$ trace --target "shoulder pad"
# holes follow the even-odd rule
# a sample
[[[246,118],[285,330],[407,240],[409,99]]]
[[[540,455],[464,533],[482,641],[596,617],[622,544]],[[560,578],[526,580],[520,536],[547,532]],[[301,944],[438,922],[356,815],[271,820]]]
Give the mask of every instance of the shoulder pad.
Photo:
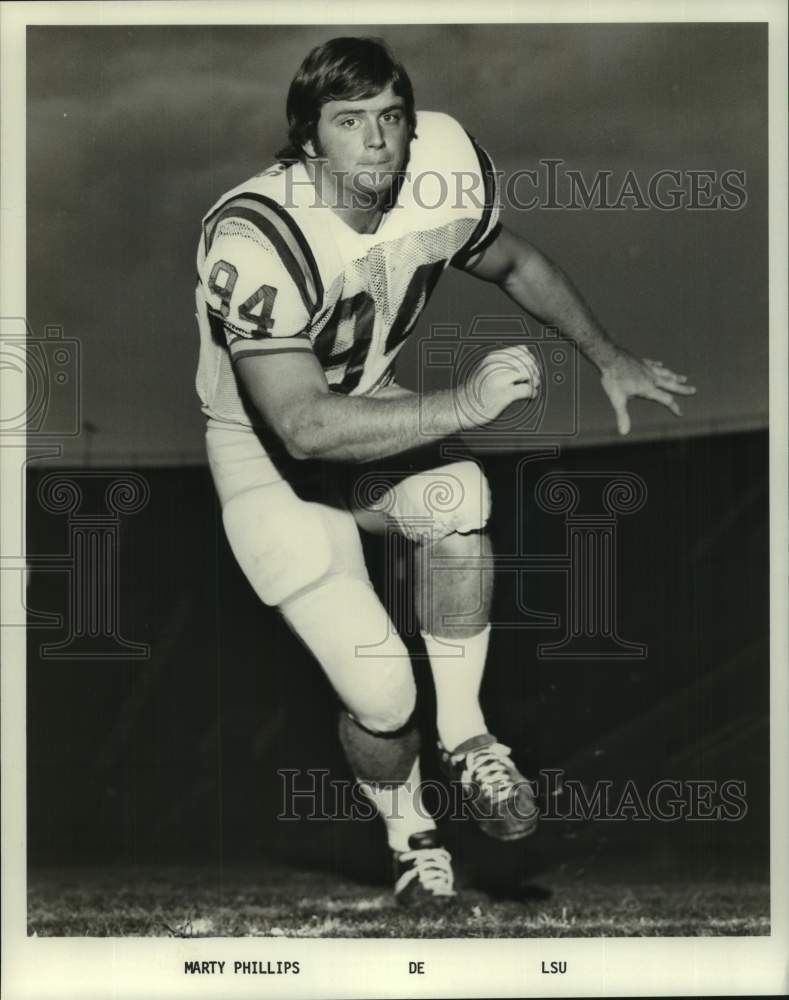
[[[201,269],[201,280],[204,287],[207,308],[217,319],[221,319],[229,344],[239,338],[258,341],[299,335],[310,324],[309,302],[294,275],[272,242],[267,240],[245,219],[230,218],[220,224]]]
[[[422,111],[417,116],[417,137],[412,141],[406,173],[408,180],[402,191],[402,203],[411,208],[415,219],[419,217],[421,228],[431,228],[461,219],[471,219],[475,224],[473,232],[462,252],[470,254],[497,230],[499,213],[499,188],[497,174],[488,154],[463,128],[455,119],[444,113]]]

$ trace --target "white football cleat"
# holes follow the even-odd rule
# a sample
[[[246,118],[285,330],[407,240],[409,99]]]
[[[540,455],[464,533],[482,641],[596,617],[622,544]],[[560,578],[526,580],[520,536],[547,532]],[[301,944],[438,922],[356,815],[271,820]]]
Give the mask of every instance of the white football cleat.
[[[394,891],[397,904],[413,909],[450,905],[455,899],[454,879],[450,852],[442,847],[436,830],[429,830],[411,834],[409,838],[409,850],[402,852],[394,851],[395,883]]]

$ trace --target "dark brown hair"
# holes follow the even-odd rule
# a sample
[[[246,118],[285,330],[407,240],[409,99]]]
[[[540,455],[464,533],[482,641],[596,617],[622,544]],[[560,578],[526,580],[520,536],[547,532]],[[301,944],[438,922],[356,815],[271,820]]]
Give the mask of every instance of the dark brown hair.
[[[404,67],[397,62],[383,39],[363,37],[337,37],[315,48],[307,55],[291,84],[287,99],[288,145],[277,153],[277,159],[284,163],[295,162],[305,157],[303,146],[311,139],[314,143],[322,105],[332,100],[357,100],[372,97],[391,85],[393,92],[404,100],[406,118],[412,139],[415,133],[416,117],[412,84]]]

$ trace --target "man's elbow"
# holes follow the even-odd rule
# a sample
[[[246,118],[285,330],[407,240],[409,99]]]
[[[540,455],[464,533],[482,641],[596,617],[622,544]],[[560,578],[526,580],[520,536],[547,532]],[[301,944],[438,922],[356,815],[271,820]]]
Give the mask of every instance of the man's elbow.
[[[279,436],[289,456],[294,460],[303,461],[317,457],[317,450],[313,439],[297,427],[282,427]]]
[[[299,461],[304,461],[320,457],[318,450],[311,446],[309,442],[303,444],[291,438],[285,440],[285,446],[289,456],[293,459]]]
[[[313,422],[304,407],[293,410],[284,416],[278,429],[279,436],[291,458],[298,461],[304,461],[320,457],[321,450],[319,437]]]

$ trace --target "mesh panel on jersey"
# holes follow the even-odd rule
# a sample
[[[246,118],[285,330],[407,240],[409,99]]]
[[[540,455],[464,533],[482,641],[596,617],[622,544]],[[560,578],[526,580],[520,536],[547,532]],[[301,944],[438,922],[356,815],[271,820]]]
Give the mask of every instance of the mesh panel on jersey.
[[[382,315],[387,328],[391,326],[400,308],[413,275],[418,267],[448,259],[455,254],[448,252],[454,247],[462,247],[474,231],[475,223],[473,219],[461,219],[434,229],[410,233],[396,240],[381,244],[373,248],[363,262],[369,270],[369,288]],[[414,319],[424,306],[424,299],[420,298],[414,305],[412,316],[408,319]]]
[[[247,238],[273,256],[277,256],[276,252],[269,241],[254,224],[244,219],[230,216],[220,221],[215,230],[214,240],[223,236]]]
[[[352,315],[339,322],[334,314],[338,301],[363,290],[371,296],[375,305],[375,324],[362,375],[352,393],[368,392],[391,379],[391,367],[399,348],[385,355],[387,336],[404,302],[410,283],[419,267],[449,260],[466,244],[476,226],[474,219],[461,219],[430,230],[409,233],[396,239],[385,240],[372,247],[365,256],[347,264],[344,270],[329,284],[320,314],[309,331],[313,345],[332,320],[336,325],[336,337],[328,356],[328,363],[351,348],[358,334]],[[212,342],[204,317],[201,323],[201,355],[198,382],[205,413],[249,425],[249,417],[243,408],[227,348]],[[272,255],[277,254],[266,238],[251,224],[242,219],[228,218],[219,223],[216,236],[236,236],[249,239]],[[408,327],[414,324],[425,304],[426,290],[422,285],[408,307],[408,315],[400,317]],[[334,387],[343,381],[346,369],[344,364],[326,370],[327,382]]]
[[[228,352],[224,352],[218,362],[216,388],[212,407],[222,416],[236,415],[240,412],[245,413],[240,397],[236,380]]]
[[[475,223],[472,219],[462,219],[434,229],[410,233],[398,239],[386,241],[372,247],[365,256],[349,263],[327,292],[324,303],[328,308],[312,327],[311,336],[313,343],[333,317],[334,307],[346,288],[364,288],[371,295],[375,303],[376,320],[374,336],[366,362],[364,374],[356,391],[364,391],[377,382],[393,359],[383,357],[386,337],[402,306],[411,281],[419,267],[450,259],[466,242],[474,231]],[[355,328],[351,318],[338,324],[336,339],[329,356],[330,360],[351,348],[355,338]],[[404,318],[408,325],[414,324],[426,303],[426,291],[423,286],[409,308],[409,315]],[[326,374],[330,385],[342,381],[344,370],[331,368]]]

